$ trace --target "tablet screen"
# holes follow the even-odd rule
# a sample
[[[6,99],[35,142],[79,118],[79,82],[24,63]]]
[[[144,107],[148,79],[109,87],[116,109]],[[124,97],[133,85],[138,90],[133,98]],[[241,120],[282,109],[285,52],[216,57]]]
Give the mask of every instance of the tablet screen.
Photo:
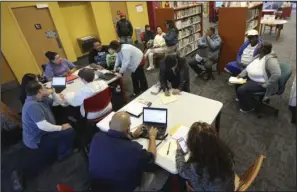
[[[52,81],[52,85],[53,87],[56,86],[66,86],[66,77],[53,77]]]

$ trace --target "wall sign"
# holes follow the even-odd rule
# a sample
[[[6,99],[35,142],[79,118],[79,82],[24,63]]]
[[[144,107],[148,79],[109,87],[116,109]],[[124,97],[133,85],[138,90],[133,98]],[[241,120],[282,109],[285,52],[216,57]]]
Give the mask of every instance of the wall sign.
[[[34,25],[36,30],[38,30],[42,29],[41,24],[36,24]]]
[[[54,31],[49,31],[45,32],[45,35],[49,38],[56,38],[57,37],[57,33]]]

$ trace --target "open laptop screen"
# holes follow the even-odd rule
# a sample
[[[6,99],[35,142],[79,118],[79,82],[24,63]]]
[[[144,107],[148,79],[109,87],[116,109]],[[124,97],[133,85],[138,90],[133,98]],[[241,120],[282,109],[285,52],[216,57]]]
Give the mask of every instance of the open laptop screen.
[[[144,107],[143,110],[143,123],[146,124],[152,124],[167,125],[167,109],[161,108],[148,108]]]
[[[66,77],[53,77],[52,82],[52,87],[61,87],[66,86]]]

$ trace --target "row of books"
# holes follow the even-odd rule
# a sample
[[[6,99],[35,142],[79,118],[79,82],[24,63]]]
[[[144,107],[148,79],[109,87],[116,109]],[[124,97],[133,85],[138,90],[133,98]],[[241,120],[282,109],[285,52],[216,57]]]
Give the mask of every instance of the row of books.
[[[250,9],[248,10],[248,14],[247,18],[252,19],[259,16],[260,9]]]
[[[247,28],[248,30],[255,29],[255,28],[258,24],[258,20],[253,20],[247,23]]]
[[[185,37],[195,33],[200,32],[201,28],[201,26],[199,22],[198,24],[190,25],[192,26],[183,29],[179,32],[179,36],[178,38],[179,40],[184,38]]]
[[[199,39],[201,38],[201,34],[199,31],[198,33],[194,33],[194,34],[180,40],[178,45],[178,49],[182,49],[188,45],[189,44],[195,42]]]
[[[177,28],[180,30],[184,28],[189,27],[193,24],[196,24],[200,22],[201,21],[201,17],[199,16],[194,16],[192,17],[191,17],[181,20],[176,21],[175,23]]]
[[[198,2],[194,2],[184,1],[177,2],[179,1],[172,1],[174,2],[169,2],[169,7],[174,8],[178,8],[188,6],[194,5],[198,4]]]
[[[185,9],[175,11],[174,16],[175,19],[179,19],[193,15],[201,13],[201,6],[197,6],[193,7]]]
[[[197,42],[198,40],[186,46],[180,50],[179,51],[182,57],[183,55],[183,57],[189,54],[190,53],[195,52],[193,51],[197,50],[198,47]]]

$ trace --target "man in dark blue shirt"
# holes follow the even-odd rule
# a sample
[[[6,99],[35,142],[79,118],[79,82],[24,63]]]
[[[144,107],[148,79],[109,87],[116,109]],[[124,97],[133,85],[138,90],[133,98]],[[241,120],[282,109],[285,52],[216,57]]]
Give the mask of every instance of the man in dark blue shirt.
[[[92,140],[89,158],[89,169],[95,190],[114,191],[134,191],[141,183],[141,179],[142,173],[146,172],[153,171],[156,157],[156,143],[155,139],[158,131],[154,128],[151,128],[149,132],[149,145],[148,150],[143,149],[141,145],[131,140],[140,136],[142,131],[140,126],[133,134],[129,132],[131,123],[129,114],[125,112],[117,112],[112,118],[109,131],[105,133],[97,133]]]

